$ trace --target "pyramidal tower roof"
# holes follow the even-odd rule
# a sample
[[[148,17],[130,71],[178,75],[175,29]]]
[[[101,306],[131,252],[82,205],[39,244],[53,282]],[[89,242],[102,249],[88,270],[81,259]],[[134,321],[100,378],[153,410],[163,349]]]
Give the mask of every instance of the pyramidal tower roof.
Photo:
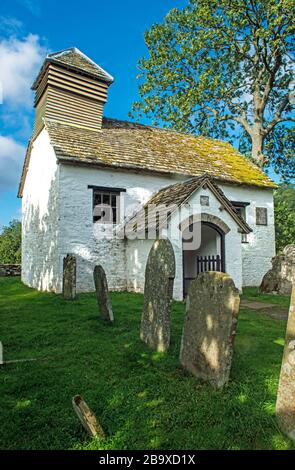
[[[77,48],[73,47],[66,49],[54,53],[48,54],[36,79],[32,86],[32,89],[35,90],[40,82],[44,74],[49,63],[54,63],[58,64],[62,66],[93,77],[98,79],[110,85],[114,80],[112,76]]]

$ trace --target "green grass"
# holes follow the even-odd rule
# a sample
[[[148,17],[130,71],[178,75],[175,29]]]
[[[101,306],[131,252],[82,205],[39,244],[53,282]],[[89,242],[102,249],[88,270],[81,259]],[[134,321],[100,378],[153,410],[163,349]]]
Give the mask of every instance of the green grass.
[[[139,328],[143,297],[137,294],[117,293],[112,294],[115,324],[110,327],[99,320],[94,293],[79,295],[76,301],[64,301],[61,296],[38,292],[22,285],[18,279],[0,278],[0,338],[4,345],[5,360],[25,358],[42,358],[46,360],[5,365],[0,370],[1,405],[0,410],[0,448],[5,449],[128,449],[293,449],[292,444],[277,428],[274,412],[277,387],[284,342],[285,322],[270,319],[245,310],[241,311],[230,383],[223,391],[217,391],[186,373],[180,368],[178,360],[184,309],[184,303],[173,303],[171,348],[167,354],[152,353],[139,339]],[[84,433],[72,409],[71,398],[79,392],[97,415],[108,436],[104,442],[89,439]]]
[[[262,294],[259,293],[258,288],[254,287],[248,287],[243,289],[243,293],[242,298],[246,300],[258,301],[270,303],[281,306],[282,307],[289,308],[290,298],[290,296],[284,295]]]

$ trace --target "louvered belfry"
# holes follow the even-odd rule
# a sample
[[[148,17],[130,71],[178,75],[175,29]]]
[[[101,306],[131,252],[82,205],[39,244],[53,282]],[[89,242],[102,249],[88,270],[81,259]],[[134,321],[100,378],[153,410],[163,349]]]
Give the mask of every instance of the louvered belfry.
[[[108,88],[113,81],[113,77],[96,64],[89,58],[76,48],[70,48],[47,56],[39,73],[32,87],[35,92],[35,100],[34,104],[36,109],[34,132],[35,136],[43,128],[43,118],[53,119],[57,121],[69,124],[81,126],[93,130],[100,130],[102,126],[103,107],[107,100]]]

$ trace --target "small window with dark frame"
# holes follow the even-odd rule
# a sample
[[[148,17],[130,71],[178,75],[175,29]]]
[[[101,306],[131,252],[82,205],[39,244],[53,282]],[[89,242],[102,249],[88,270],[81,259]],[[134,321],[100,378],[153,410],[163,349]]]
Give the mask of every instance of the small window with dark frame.
[[[243,220],[246,221],[246,207],[250,205],[250,203],[249,202],[245,202],[231,201],[231,202],[235,209]],[[242,233],[241,239],[242,243],[248,243],[248,236],[246,233]]]
[[[260,225],[265,226],[268,224],[267,217],[267,208],[263,207],[256,207],[256,225]]]
[[[244,206],[235,206],[236,211],[238,212],[241,218],[245,221],[246,221],[246,207]],[[242,233],[241,238],[242,243],[248,243],[248,235],[246,233]]]
[[[107,188],[89,187],[89,188],[93,189],[93,223],[110,224],[117,224],[120,219],[120,190],[108,190]]]

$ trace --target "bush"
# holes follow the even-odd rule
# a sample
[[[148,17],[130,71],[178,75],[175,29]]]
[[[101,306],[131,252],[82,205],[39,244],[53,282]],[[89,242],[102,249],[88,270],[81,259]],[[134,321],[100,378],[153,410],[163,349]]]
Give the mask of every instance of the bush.
[[[21,222],[15,219],[10,222],[8,226],[4,226],[2,230],[2,234],[0,236],[0,263],[5,264],[21,264]]]
[[[295,243],[295,190],[294,185],[290,184],[288,185],[281,185],[276,192],[274,197],[275,207],[275,219],[276,241],[276,245],[277,253],[281,252],[286,245],[293,243]]]

